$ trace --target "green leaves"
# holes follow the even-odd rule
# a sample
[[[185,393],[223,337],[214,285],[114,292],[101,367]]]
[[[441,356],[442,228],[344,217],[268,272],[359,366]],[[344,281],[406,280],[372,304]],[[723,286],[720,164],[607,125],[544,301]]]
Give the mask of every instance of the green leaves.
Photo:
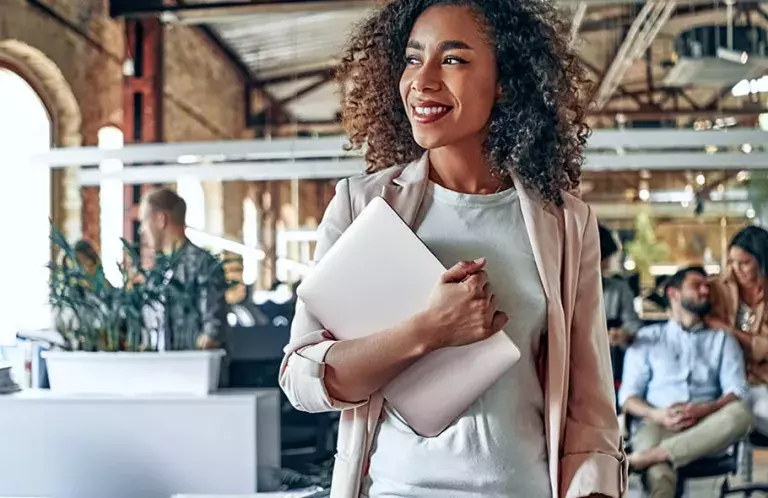
[[[49,299],[56,315],[56,327],[72,349],[118,351],[116,350],[143,351],[152,349],[150,338],[158,322],[162,323],[166,318],[157,316],[159,310],[167,309],[169,302],[183,311],[176,320],[172,331],[181,335],[170,342],[178,349],[194,348],[200,329],[201,316],[200,303],[205,297],[208,284],[235,285],[223,281],[223,265],[236,260],[213,257],[213,264],[208,254],[206,263],[194,268],[184,280],[178,277],[178,270],[183,266],[184,246],[170,255],[157,254],[153,268],[142,268],[140,246],[121,238],[126,257],[125,263],[119,266],[122,286],[111,286],[100,265],[92,275],[81,265],[74,250],[56,225],[51,222],[51,241],[58,256],[47,265],[50,271]]]
[[[650,270],[650,266],[667,261],[669,256],[669,248],[665,243],[657,241],[654,230],[653,223],[650,213],[640,213],[636,219],[635,239],[625,245],[626,251],[632,258],[635,262],[637,270],[641,276],[647,279],[651,277]]]

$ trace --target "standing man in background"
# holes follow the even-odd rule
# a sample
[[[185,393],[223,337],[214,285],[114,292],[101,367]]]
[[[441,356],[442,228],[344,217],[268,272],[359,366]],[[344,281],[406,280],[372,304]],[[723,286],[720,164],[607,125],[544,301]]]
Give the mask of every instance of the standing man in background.
[[[612,260],[619,251],[619,247],[610,231],[602,225],[598,225],[599,237],[603,293],[607,325],[611,347],[611,357],[614,381],[617,386],[620,382],[622,374],[624,353],[642,324],[634,308],[634,295],[625,279],[617,275],[609,275]]]
[[[173,278],[184,284],[198,278],[199,295],[198,300],[199,334],[194,342],[184,339],[185,334],[175,333],[177,328],[189,318],[179,304],[170,299],[164,310],[163,330],[158,335],[158,350],[223,349],[227,349],[229,332],[227,318],[227,306],[225,295],[227,287],[224,272],[216,259],[207,251],[193,244],[185,235],[186,221],[186,201],[173,191],[166,188],[150,192],[143,200],[140,209],[141,231],[153,252],[169,255],[179,252],[178,260],[173,270]],[[220,385],[228,385],[228,362],[226,356],[222,361]]]

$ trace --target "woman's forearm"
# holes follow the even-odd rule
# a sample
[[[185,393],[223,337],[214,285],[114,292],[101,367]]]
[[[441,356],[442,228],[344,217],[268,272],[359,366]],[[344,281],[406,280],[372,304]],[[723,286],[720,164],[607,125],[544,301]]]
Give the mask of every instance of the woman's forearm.
[[[737,340],[741,346],[745,351],[751,351],[752,338],[751,334],[745,332],[734,327],[730,327],[727,331],[733,335]]]
[[[414,317],[391,329],[361,338],[337,342],[329,350],[325,359],[325,386],[330,396],[336,400],[353,403],[363,401],[382,388],[397,375],[433,349],[429,339],[435,326],[425,313]]]

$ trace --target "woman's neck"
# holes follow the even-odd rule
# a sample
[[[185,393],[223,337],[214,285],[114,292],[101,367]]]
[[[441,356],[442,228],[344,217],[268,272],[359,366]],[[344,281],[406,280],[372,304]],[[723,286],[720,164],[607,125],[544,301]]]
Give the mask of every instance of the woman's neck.
[[[430,180],[450,190],[462,193],[473,194],[483,194],[495,192],[509,186],[509,181],[494,175],[488,165],[483,151],[482,144],[462,144],[446,146],[429,151],[430,175]]]

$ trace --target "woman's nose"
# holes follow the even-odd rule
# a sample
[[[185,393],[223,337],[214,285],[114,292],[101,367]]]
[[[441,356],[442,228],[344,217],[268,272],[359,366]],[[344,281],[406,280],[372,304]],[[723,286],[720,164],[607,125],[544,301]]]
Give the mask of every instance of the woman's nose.
[[[431,92],[440,90],[441,86],[440,78],[430,64],[425,64],[419,68],[413,79],[411,86],[412,89],[420,93],[432,91]]]

